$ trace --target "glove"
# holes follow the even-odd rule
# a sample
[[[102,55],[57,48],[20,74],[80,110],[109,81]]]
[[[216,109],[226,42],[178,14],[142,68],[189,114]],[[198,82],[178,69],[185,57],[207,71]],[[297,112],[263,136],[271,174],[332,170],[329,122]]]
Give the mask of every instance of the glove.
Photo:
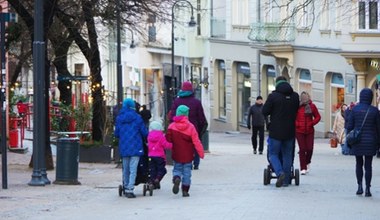
[[[249,124],[247,127],[250,131],[251,127]]]

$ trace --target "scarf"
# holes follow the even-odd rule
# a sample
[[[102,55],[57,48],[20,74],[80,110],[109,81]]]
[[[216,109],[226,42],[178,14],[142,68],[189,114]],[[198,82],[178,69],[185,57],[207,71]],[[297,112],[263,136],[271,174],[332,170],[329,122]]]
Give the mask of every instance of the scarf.
[[[308,101],[301,102],[301,106],[305,106],[304,109],[305,107],[305,112],[304,110],[305,115],[309,115],[313,113],[312,112],[310,104],[310,100],[306,100]]]

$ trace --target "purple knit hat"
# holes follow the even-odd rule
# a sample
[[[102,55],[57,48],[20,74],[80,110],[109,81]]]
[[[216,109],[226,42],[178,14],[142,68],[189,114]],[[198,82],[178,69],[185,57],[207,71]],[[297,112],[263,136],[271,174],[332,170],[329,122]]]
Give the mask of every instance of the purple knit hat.
[[[185,82],[183,82],[182,85],[181,90],[184,91],[189,91],[193,92],[193,87],[191,83],[192,82],[187,81]]]

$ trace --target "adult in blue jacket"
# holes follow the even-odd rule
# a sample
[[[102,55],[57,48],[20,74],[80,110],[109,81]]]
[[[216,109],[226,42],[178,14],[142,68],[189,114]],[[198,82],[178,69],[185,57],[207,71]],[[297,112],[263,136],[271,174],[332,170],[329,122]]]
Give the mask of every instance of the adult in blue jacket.
[[[360,140],[358,143],[351,146],[351,152],[356,158],[356,175],[358,187],[356,194],[359,195],[363,194],[362,180],[363,178],[363,164],[365,171],[365,179],[366,183],[365,196],[370,198],[371,194],[370,190],[372,175],[372,160],[374,155],[376,155],[377,150],[380,145],[380,115],[379,110],[375,107],[371,105],[373,97],[372,91],[368,88],[364,88],[360,93],[360,99],[359,103],[353,109],[349,116],[347,129],[349,133],[352,129],[360,129],[364,120],[367,111],[368,109],[368,114],[361,131],[361,135]]]
[[[116,119],[115,133],[115,137],[119,139],[119,152],[122,159],[123,169],[123,182],[125,191],[125,195],[129,198],[135,198],[133,191],[137,173],[137,168],[140,156],[144,155],[143,144],[143,140],[147,137],[148,133],[147,129],[141,117],[135,110],[135,103],[132,99],[128,98],[123,101],[123,106],[118,115]]]

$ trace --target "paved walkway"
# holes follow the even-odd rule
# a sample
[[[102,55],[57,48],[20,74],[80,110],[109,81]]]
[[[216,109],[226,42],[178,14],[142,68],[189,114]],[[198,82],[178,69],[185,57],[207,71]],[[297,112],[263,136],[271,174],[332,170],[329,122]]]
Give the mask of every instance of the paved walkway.
[[[355,162],[353,157],[340,155],[339,149],[330,149],[327,139],[317,139],[310,175],[301,176],[300,185],[283,188],[276,188],[273,183],[267,186],[263,186],[263,170],[267,164],[266,155],[253,155],[250,147],[250,134],[238,134],[210,133],[210,152],[201,163],[200,170],[193,171],[192,184],[189,198],[184,198],[180,195],[173,195],[171,191],[171,166],[167,166],[169,173],[163,180],[161,190],[155,191],[152,197],[142,197],[142,185],[137,186],[135,190],[137,198],[133,200],[118,196],[118,186],[121,182],[121,169],[115,168],[115,164],[98,164],[80,163],[79,180],[82,184],[77,186],[53,185],[48,185],[44,187],[33,187],[26,185],[31,179],[32,170],[27,167],[30,157],[30,152],[23,154],[8,153],[8,177],[9,189],[5,190],[0,189],[0,219],[160,219],[303,219],[379,219],[380,191],[380,159],[374,159],[373,167],[372,198],[367,198],[355,195],[356,185],[354,168]],[[54,171],[48,171],[48,178],[52,181],[56,180]],[[295,166],[299,168],[299,160],[296,156]]]

